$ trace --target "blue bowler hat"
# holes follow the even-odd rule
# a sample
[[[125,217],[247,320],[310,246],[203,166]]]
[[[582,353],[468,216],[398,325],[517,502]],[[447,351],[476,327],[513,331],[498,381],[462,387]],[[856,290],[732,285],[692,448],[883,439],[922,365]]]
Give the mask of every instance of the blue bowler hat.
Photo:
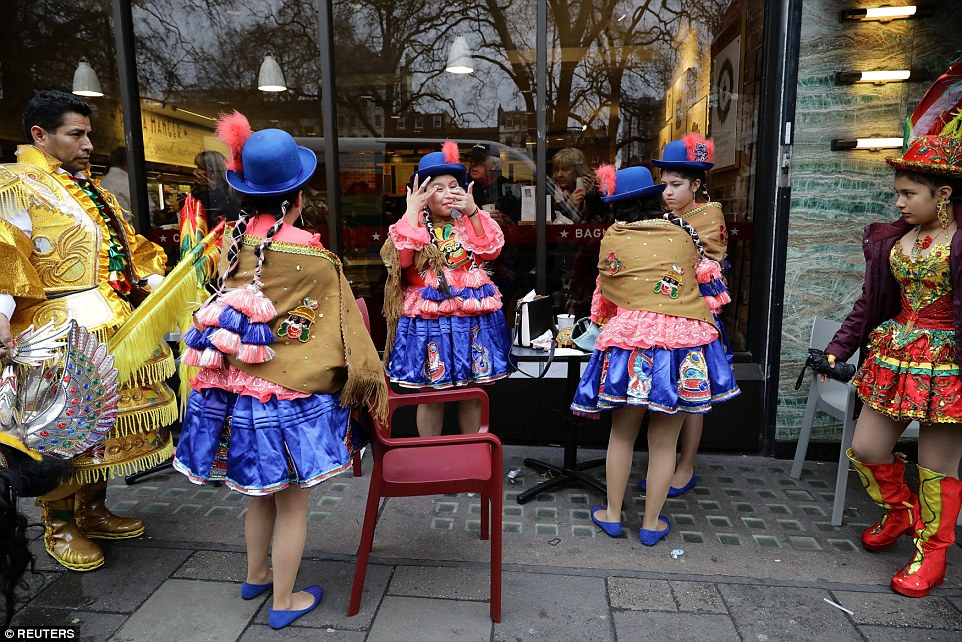
[[[618,170],[615,175],[615,189],[614,193],[601,197],[602,202],[612,203],[630,200],[635,200],[660,194],[668,187],[663,183],[654,184],[650,171],[646,167],[636,166]]]
[[[654,166],[667,169],[680,169],[707,170],[712,168],[714,164],[712,161],[714,148],[713,141],[705,139],[696,133],[692,133],[685,136],[682,140],[672,141],[666,144],[661,160],[651,160]]]
[[[283,194],[298,189],[309,181],[317,165],[317,158],[313,151],[296,144],[292,136],[283,130],[275,129],[266,129],[251,134],[244,142],[241,153],[242,173],[227,170],[226,177],[229,184],[236,190],[244,194],[266,196]]]
[[[414,176],[418,176],[419,186],[428,178],[434,178],[444,175],[454,176],[460,185],[466,186],[467,178],[467,168],[459,162],[459,155],[457,144],[448,140],[443,147],[443,151],[427,153],[419,162],[417,171],[410,177],[409,186],[413,184]]]

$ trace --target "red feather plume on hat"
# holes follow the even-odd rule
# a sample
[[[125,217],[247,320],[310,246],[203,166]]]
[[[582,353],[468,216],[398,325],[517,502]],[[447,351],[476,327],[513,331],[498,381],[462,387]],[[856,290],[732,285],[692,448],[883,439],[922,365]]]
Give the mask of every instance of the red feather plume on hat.
[[[924,96],[908,121],[908,131],[905,142],[910,142],[921,136],[932,135],[939,135],[959,138],[957,122],[962,105],[962,61],[957,61],[950,66],[948,70],[933,83]]]
[[[238,173],[242,173],[241,153],[244,144],[253,132],[246,116],[235,110],[230,114],[221,114],[216,126],[216,134],[230,149],[230,158],[225,163],[226,168]]]
[[[460,152],[457,143],[453,141],[445,141],[442,146],[442,153],[443,153],[445,162],[451,164],[455,164],[460,162]]]
[[[713,162],[714,148],[714,143],[712,139],[706,139],[696,132],[692,132],[683,137],[682,140],[685,145],[687,152],[688,161],[707,162]]]
[[[595,176],[601,193],[605,196],[611,196],[615,193],[616,187],[616,171],[613,165],[607,164],[603,164],[595,169]]]

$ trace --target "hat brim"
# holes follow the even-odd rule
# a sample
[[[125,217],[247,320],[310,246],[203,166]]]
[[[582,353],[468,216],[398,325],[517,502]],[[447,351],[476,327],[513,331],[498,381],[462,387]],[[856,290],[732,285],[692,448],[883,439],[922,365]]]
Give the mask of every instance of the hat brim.
[[[909,171],[942,176],[947,176],[957,178],[962,178],[962,167],[958,167],[945,165],[938,165],[917,161],[907,161],[901,158],[889,157],[884,160],[889,166],[897,170]]]
[[[711,162],[689,161],[665,161],[652,159],[651,162],[654,166],[665,169],[692,169],[705,171],[711,169],[715,164]]]
[[[242,176],[231,170],[227,170],[226,175],[227,181],[231,187],[240,193],[257,196],[267,196],[284,194],[297,190],[308,182],[316,169],[318,161],[314,152],[302,146],[297,146],[298,155],[301,166],[301,171],[296,177],[282,184],[266,185],[253,185],[247,182]]]
[[[663,183],[644,188],[611,196],[601,197],[601,200],[606,203],[612,203],[627,200],[631,200],[643,198],[651,196],[659,195],[666,189],[667,185]]]
[[[455,177],[458,181],[460,185],[464,186],[467,181],[467,169],[463,164],[441,164],[432,166],[415,172],[409,180],[408,186],[413,186],[414,175],[418,177],[419,185],[429,178],[434,178],[444,175],[450,175]]]

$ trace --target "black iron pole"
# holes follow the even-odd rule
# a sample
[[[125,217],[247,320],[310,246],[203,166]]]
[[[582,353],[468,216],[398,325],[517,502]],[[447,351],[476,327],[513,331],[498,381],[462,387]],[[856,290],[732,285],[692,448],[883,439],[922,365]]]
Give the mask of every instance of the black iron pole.
[[[539,293],[547,294],[546,226],[547,214],[546,202],[547,194],[547,169],[546,165],[547,145],[547,124],[546,119],[547,101],[547,42],[548,38],[547,15],[547,0],[539,0],[537,6],[536,29],[536,100],[535,104],[536,116],[536,204],[536,288]]]
[[[333,20],[332,3],[327,0],[318,0],[319,30],[319,43],[322,89],[322,119],[324,131],[324,155],[328,213],[327,220],[329,239],[329,248],[341,256],[340,214],[339,153],[336,102],[336,91],[333,44]]]

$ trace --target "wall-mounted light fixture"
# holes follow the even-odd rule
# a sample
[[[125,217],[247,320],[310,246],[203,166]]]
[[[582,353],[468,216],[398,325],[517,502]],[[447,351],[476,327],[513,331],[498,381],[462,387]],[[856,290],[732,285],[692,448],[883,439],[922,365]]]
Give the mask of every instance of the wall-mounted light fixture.
[[[831,144],[831,151],[837,151],[860,150],[874,150],[900,148],[903,146],[903,138],[887,138],[876,137],[872,138],[844,139],[832,139]]]
[[[76,95],[87,97],[100,97],[104,96],[99,80],[94,70],[85,58],[81,58],[74,74],[72,88],[72,93]]]
[[[450,47],[445,71],[455,74],[468,74],[473,73],[474,69],[473,59],[465,37],[461,36],[457,36]]]
[[[880,70],[876,71],[837,71],[835,75],[836,84],[848,84],[865,83],[884,84],[890,82],[903,82],[909,80],[911,74],[911,70]]]
[[[281,92],[287,90],[285,79],[279,65],[270,51],[265,56],[259,71],[258,78],[258,89],[264,92]]]
[[[913,5],[908,5],[904,6],[884,6],[869,8],[850,9],[841,11],[841,21],[877,21],[886,22],[897,19],[904,19],[913,17],[916,13],[917,7]]]

